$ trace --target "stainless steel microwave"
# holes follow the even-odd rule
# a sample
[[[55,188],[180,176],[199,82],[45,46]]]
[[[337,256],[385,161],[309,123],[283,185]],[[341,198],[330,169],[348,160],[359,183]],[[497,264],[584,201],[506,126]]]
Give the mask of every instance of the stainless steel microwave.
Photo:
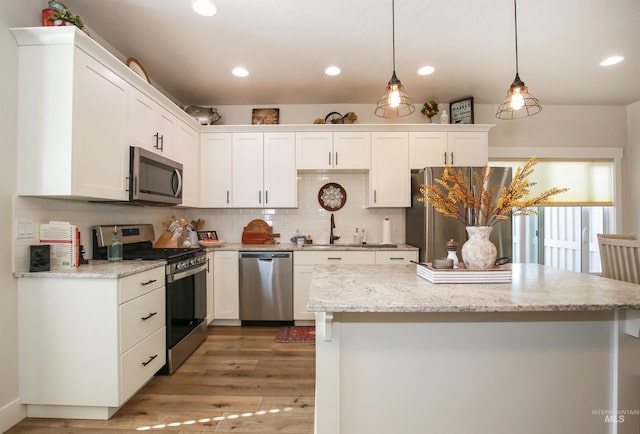
[[[159,205],[177,205],[182,203],[183,171],[183,165],[179,163],[142,148],[130,146],[129,198],[131,202]]]

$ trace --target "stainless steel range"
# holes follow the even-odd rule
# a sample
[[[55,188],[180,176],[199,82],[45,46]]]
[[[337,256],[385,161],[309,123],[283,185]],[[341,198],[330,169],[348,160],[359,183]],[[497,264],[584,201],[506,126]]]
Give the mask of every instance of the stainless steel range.
[[[205,248],[152,248],[155,237],[153,226],[149,224],[139,224],[135,225],[101,225],[93,227],[93,259],[107,259],[107,247],[112,243],[114,228],[116,228],[118,239],[123,243],[123,260],[166,260],[166,320],[167,364],[158,372],[162,374],[172,374],[205,339],[207,334],[206,313],[206,275],[208,266]]]

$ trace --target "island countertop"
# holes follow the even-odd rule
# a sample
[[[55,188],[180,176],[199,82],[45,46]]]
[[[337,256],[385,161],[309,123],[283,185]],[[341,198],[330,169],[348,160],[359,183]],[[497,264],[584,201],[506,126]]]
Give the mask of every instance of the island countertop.
[[[535,264],[512,264],[512,283],[468,283],[460,284],[430,283],[416,274],[416,265],[324,265],[315,267],[312,276],[308,300],[308,310],[314,312],[495,312],[584,311],[640,309],[640,285],[623,282],[589,274],[572,272]]]

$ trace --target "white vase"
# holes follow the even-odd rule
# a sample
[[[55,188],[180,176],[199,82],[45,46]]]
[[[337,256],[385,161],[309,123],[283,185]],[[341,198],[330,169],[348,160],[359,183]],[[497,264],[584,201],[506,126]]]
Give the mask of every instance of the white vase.
[[[475,270],[486,270],[494,268],[497,254],[497,250],[495,246],[489,239],[492,228],[491,226],[467,226],[466,228],[469,238],[463,245],[461,251],[462,258],[466,269]]]

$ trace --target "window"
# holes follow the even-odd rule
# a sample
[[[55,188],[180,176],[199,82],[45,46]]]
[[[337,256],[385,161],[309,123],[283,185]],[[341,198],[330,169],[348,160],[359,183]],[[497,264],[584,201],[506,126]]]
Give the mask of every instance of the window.
[[[614,206],[616,178],[616,170],[619,160],[604,157],[579,159],[565,155],[578,155],[582,153],[566,149],[562,151],[556,150],[550,153],[564,153],[563,158],[556,157],[538,158],[538,163],[534,168],[534,173],[527,179],[538,184],[530,191],[533,196],[553,187],[569,187],[568,192],[551,198],[553,202],[546,206],[538,208],[540,214],[513,218],[513,262],[538,263],[572,271],[596,273],[601,271],[596,233],[615,233],[616,223],[616,211]],[[510,157],[508,158],[491,158],[490,166],[511,166],[514,171],[526,162],[528,158]]]

